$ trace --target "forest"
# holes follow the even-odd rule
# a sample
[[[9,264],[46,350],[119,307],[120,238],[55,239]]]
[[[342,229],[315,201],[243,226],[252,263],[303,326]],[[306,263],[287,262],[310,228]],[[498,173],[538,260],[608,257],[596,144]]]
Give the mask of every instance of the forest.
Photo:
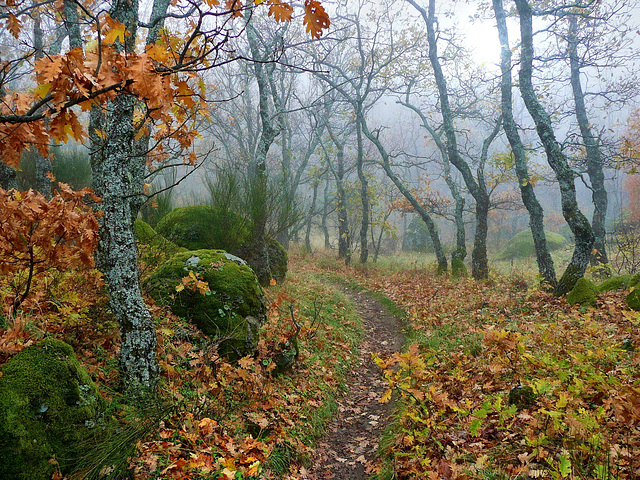
[[[0,4],[0,333],[0,480],[142,479],[289,480],[360,479],[498,480],[555,479],[631,480],[640,478],[640,62],[640,2],[619,0],[445,0],[6,0]]]

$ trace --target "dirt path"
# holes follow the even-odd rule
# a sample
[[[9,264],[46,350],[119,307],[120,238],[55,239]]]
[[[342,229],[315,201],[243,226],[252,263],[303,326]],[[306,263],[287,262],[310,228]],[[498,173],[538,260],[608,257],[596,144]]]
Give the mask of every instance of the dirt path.
[[[381,378],[379,367],[371,359],[371,354],[376,353],[384,355],[400,350],[403,339],[399,320],[387,312],[383,305],[366,293],[344,288],[343,292],[355,302],[358,311],[363,319],[366,335],[361,347],[361,354],[357,364],[347,379],[348,392],[338,401],[338,414],[328,428],[325,438],[319,442],[314,465],[308,469],[307,479],[312,480],[330,479],[355,480],[365,479],[367,466],[372,465],[375,459],[379,439],[389,421],[391,405],[377,402],[387,388]]]

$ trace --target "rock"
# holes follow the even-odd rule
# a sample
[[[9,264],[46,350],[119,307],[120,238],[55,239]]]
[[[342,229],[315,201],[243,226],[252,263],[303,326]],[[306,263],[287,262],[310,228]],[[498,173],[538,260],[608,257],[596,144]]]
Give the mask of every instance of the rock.
[[[222,340],[218,352],[232,360],[253,353],[257,345],[259,328],[266,321],[266,307],[262,290],[253,271],[240,259],[220,250],[198,250],[178,253],[161,265],[151,276],[146,285],[151,296],[161,305],[169,305],[174,313],[195,323],[203,333]],[[175,290],[179,285],[183,286],[182,278],[193,275],[181,291]],[[196,282],[201,282],[199,289]]]
[[[599,292],[601,293],[614,290],[623,289],[627,288],[627,286],[632,278],[632,275],[622,275],[620,276],[616,276],[609,278],[601,283],[598,287]]]
[[[523,409],[532,407],[536,401],[537,397],[532,387],[527,385],[517,385],[510,390],[509,395],[508,403],[515,406],[519,409]]]
[[[268,286],[273,278],[279,283],[284,282],[288,268],[288,256],[286,251],[281,244],[271,237],[266,237],[266,248],[269,264],[269,269],[263,268],[264,259],[259,256],[254,250],[252,245],[244,245],[237,249],[234,253],[243,258],[258,276],[261,285]]]
[[[633,310],[640,311],[640,283],[629,287],[630,291],[626,298],[626,302],[628,307]]]
[[[159,234],[163,235],[178,246],[191,250],[208,249],[222,249],[245,260],[258,276],[262,286],[269,285],[272,278],[281,283],[285,278],[288,266],[288,259],[286,250],[273,238],[267,236],[266,247],[269,264],[269,271],[262,267],[266,260],[253,250],[251,239],[251,222],[245,218],[232,212],[222,210],[213,206],[200,205],[176,208],[159,222],[157,229]]]
[[[177,245],[188,250],[211,249],[223,249],[229,252],[233,252],[242,245],[249,243],[251,238],[250,231],[250,222],[240,215],[207,205],[196,205],[176,208],[164,217],[157,225],[157,232]]]
[[[467,276],[467,269],[464,261],[459,258],[452,258],[451,268],[452,276],[455,278],[461,278]]]
[[[567,296],[567,302],[571,304],[576,304],[588,306],[594,305],[596,302],[596,298],[598,291],[598,287],[591,281],[583,277],[576,282],[574,287]]]
[[[535,248],[531,231],[528,229],[517,234],[509,240],[505,246],[495,255],[495,260],[509,260],[514,258],[531,256],[535,254]],[[557,250],[563,247],[567,244],[567,240],[561,235],[545,231],[545,234],[549,251]]]
[[[55,470],[53,457],[64,470],[78,455],[82,441],[91,434],[104,403],[91,379],[78,361],[71,346],[59,340],[47,339],[35,345],[26,348],[14,356],[3,366],[0,381],[0,478],[10,480],[50,480]]]

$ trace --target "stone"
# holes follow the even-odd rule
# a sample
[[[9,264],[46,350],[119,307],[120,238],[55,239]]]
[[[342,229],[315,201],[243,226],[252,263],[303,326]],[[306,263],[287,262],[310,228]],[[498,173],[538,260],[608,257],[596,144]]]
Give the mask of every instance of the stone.
[[[567,296],[567,302],[571,304],[576,304],[586,306],[591,306],[595,304],[598,291],[598,287],[592,281],[583,277],[578,280],[573,288]]]
[[[49,480],[56,469],[55,461],[59,462],[62,472],[79,456],[78,448],[92,433],[105,405],[89,375],[81,366],[70,345],[56,339],[47,339],[28,347],[12,357],[2,368],[0,379],[0,478],[10,480]]]
[[[253,271],[238,259],[230,259],[227,252],[220,250],[199,250],[178,253],[161,265],[150,277],[146,284],[147,290],[159,305],[169,305],[173,313],[194,323],[204,334],[220,339],[219,353],[233,360],[252,353],[257,345],[260,326],[266,321],[266,307],[262,289]],[[191,281],[185,286],[181,279],[191,276]],[[197,281],[202,282],[200,289],[194,288]]]

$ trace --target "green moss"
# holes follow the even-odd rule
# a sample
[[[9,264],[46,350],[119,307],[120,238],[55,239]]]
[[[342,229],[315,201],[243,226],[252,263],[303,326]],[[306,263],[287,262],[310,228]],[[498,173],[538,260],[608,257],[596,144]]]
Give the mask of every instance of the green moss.
[[[285,280],[288,268],[288,254],[282,245],[274,239],[268,236],[267,241],[267,252],[269,257],[270,269],[272,277],[278,282],[280,283]]]
[[[205,334],[226,339],[221,347],[223,353],[230,355],[229,351],[237,351],[238,355],[250,353],[257,343],[257,328],[266,320],[266,309],[262,290],[253,271],[240,259],[221,250],[199,250],[178,253],[160,266],[151,276],[146,285],[150,294],[159,304],[169,304],[174,313],[195,323]],[[199,290],[194,291],[188,286],[178,293],[175,289],[191,271],[197,279],[207,282],[210,292],[202,294]]]
[[[206,205],[199,205],[176,208],[164,217],[157,225],[157,232],[174,243],[189,250],[210,249],[223,249],[229,251],[233,251],[242,245],[250,242],[250,230],[248,220],[232,212]]]
[[[508,260],[519,257],[526,257],[535,255],[535,247],[531,231],[529,229],[519,233],[510,239],[507,243],[495,256],[495,260]],[[561,235],[546,231],[545,234],[549,251],[557,250],[563,247],[567,244],[566,238]]]
[[[465,264],[463,260],[459,258],[452,258],[451,270],[453,277],[458,278],[467,276],[467,269]]]
[[[633,276],[630,275],[622,275],[609,278],[600,284],[598,287],[599,292],[605,292],[614,290],[625,289],[628,285]]]
[[[567,296],[567,302],[571,304],[587,305],[588,306],[595,304],[598,291],[598,287],[591,281],[583,277],[576,282],[574,287]]]
[[[523,409],[532,407],[536,401],[537,397],[532,387],[527,385],[518,385],[510,390],[508,402],[509,404],[514,405],[519,409]]]
[[[55,456],[63,470],[70,465],[79,453],[75,449],[91,432],[97,416],[104,404],[89,376],[79,363],[71,347],[66,343],[52,339],[47,339],[35,345],[28,347],[13,357],[4,365],[0,379],[0,478],[20,480],[50,479],[56,467],[50,460]]]
[[[636,284],[630,287],[630,291],[626,298],[626,302],[628,307],[633,310],[640,311],[640,283],[636,283]]]

